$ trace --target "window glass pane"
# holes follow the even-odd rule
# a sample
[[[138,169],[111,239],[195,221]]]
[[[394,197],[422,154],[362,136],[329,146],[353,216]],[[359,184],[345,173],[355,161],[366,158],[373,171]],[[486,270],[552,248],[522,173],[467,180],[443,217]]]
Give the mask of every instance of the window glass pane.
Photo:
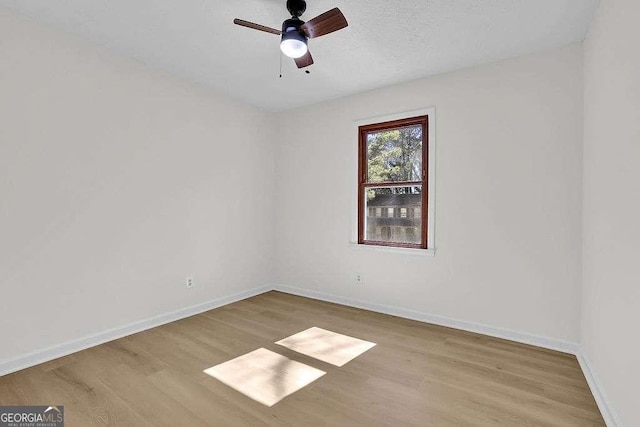
[[[412,186],[410,187],[399,187],[367,188],[365,192],[365,212],[367,216],[365,220],[365,240],[390,243],[421,244],[422,228],[422,219],[419,214],[409,217],[406,213],[411,209],[419,213],[422,202],[422,186]],[[370,215],[370,212],[377,213],[379,208],[385,208],[381,210],[387,216]],[[405,211],[405,217],[401,216]],[[398,211],[398,215],[393,214]]]
[[[367,157],[367,182],[376,182],[422,181],[422,125],[413,125],[397,129],[366,133]]]

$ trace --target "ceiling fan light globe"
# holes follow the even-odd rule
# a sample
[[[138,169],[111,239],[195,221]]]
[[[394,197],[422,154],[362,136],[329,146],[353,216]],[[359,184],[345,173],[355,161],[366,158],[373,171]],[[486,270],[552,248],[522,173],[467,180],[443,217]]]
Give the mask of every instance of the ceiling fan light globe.
[[[300,58],[305,55],[308,51],[308,46],[304,41],[292,38],[283,39],[280,46],[281,50],[287,57],[295,59]]]

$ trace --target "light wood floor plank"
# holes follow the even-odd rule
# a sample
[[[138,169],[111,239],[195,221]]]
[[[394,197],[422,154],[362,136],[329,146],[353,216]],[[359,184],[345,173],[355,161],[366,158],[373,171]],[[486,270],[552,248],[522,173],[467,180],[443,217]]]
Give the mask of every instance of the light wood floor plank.
[[[571,355],[495,338],[276,292],[265,294],[92,348],[0,378],[0,405],[64,405],[68,426],[151,426],[202,425],[249,426],[262,425],[285,426],[476,426],[481,425],[600,426],[604,423],[575,357]],[[256,402],[206,374],[204,370],[259,348],[264,348],[327,372],[323,376],[270,408]],[[314,326],[376,343],[374,347],[342,367],[337,367],[273,343]]]

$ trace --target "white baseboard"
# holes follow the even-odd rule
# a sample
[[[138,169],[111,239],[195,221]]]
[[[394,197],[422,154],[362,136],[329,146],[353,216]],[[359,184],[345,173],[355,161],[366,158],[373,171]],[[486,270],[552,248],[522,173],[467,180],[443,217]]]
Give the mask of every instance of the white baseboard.
[[[0,376],[14,372],[120,338],[210,310],[272,290],[364,309],[391,315],[487,335],[573,354],[577,354],[578,346],[577,344],[484,325],[471,322],[447,318],[401,308],[354,300],[342,297],[304,289],[280,285],[266,285],[239,293],[136,322],[58,345],[13,358],[0,361]]]
[[[0,377],[4,375],[30,367],[61,357],[92,347],[155,327],[204,312],[272,290],[272,286],[262,286],[203,303],[132,323],[92,335],[10,359],[0,361]]]
[[[584,374],[591,391],[596,401],[598,407],[608,427],[622,427],[623,425],[606,394],[602,385],[592,367],[593,366],[582,350],[579,350],[576,355],[581,368]]]
[[[472,332],[554,350],[575,355],[580,347],[577,343],[570,342],[499,328],[472,322],[448,318],[402,308],[366,302],[310,290],[282,285],[274,285],[273,289],[282,292],[324,301],[368,310],[404,318]]]

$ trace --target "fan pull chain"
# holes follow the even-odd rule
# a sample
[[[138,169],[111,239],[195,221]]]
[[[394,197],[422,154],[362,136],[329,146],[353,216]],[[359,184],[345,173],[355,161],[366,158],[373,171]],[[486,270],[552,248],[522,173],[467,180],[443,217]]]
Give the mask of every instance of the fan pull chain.
[[[279,56],[280,60],[280,72],[279,77],[282,78],[282,55],[280,52]]]

